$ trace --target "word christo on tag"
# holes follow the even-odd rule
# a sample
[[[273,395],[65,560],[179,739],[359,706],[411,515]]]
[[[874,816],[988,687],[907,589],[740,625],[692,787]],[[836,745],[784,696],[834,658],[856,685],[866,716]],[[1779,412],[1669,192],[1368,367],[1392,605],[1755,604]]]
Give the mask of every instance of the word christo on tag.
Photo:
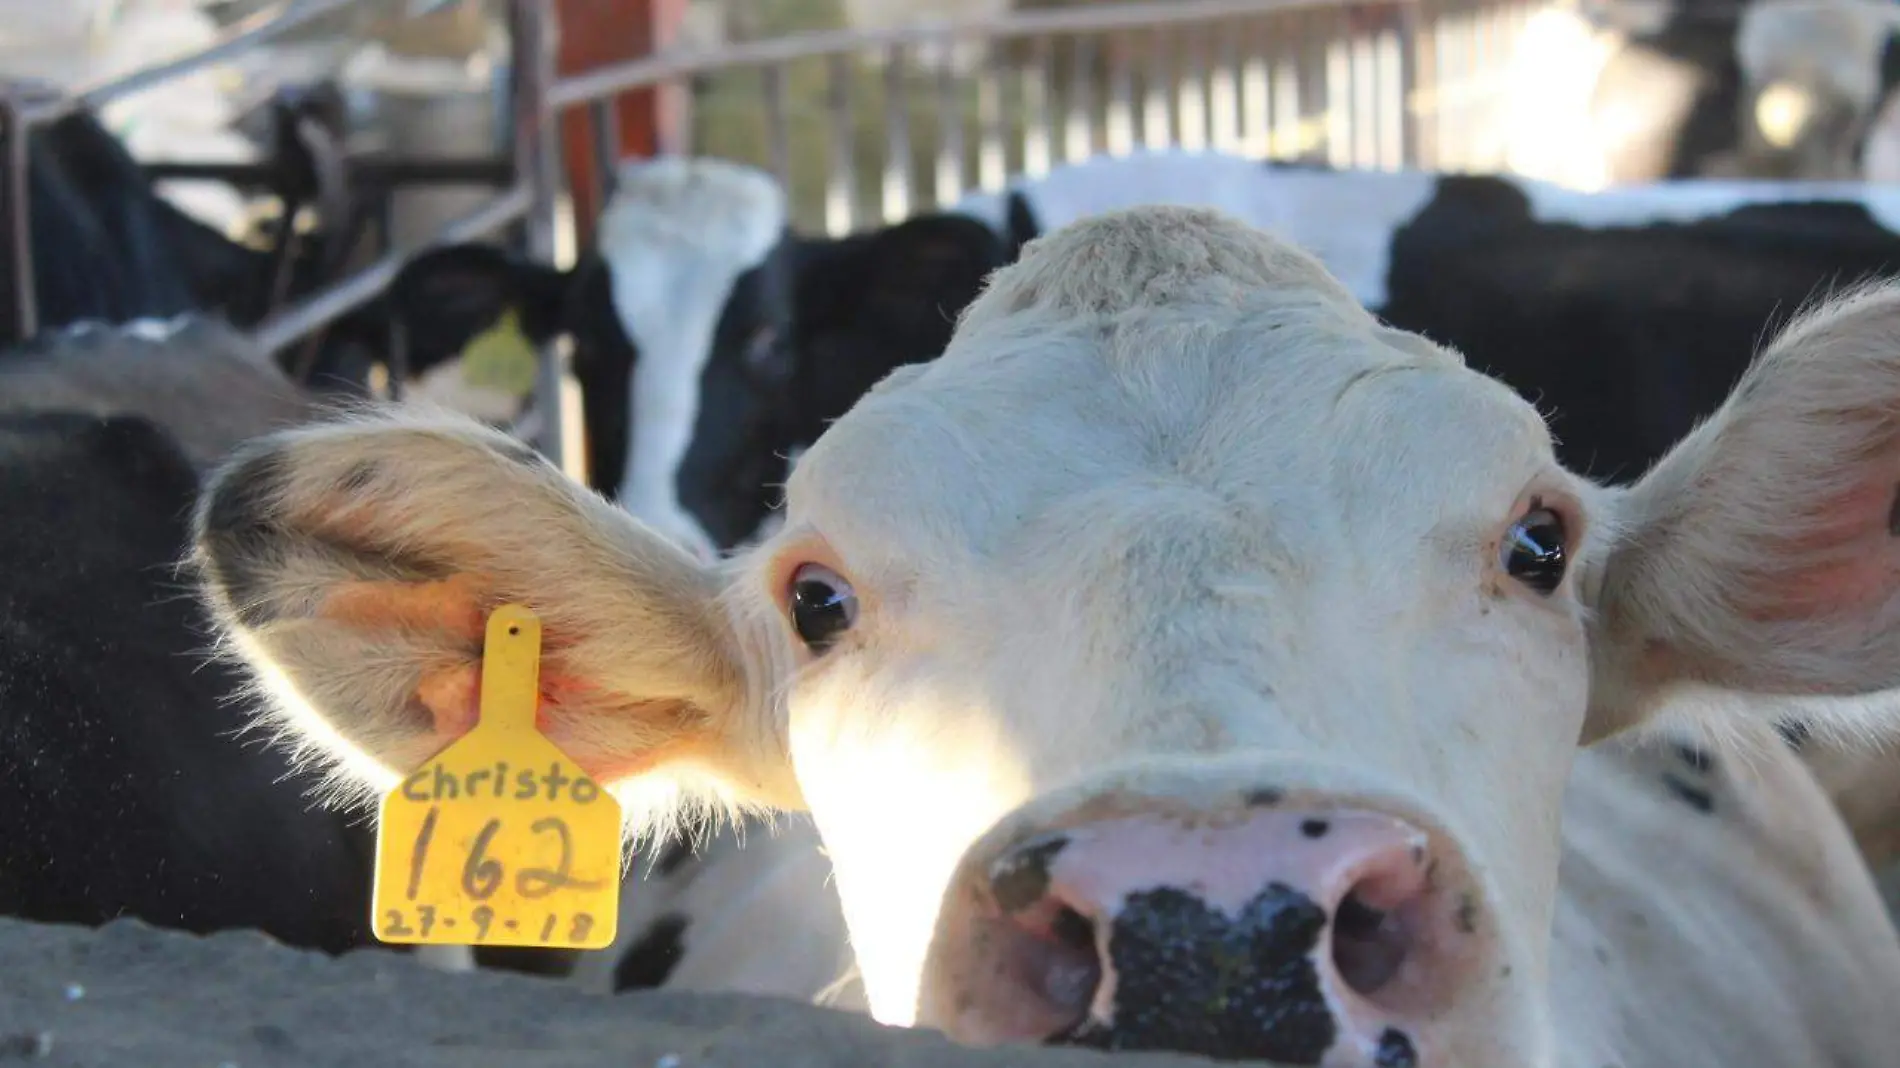
[[[382,799],[373,894],[372,931],[384,943],[599,949],[613,943],[618,915],[621,811],[616,800],[538,730],[536,722],[541,644],[540,620],[522,605],[502,605],[489,616],[484,643],[478,720],[475,727],[406,778]]]

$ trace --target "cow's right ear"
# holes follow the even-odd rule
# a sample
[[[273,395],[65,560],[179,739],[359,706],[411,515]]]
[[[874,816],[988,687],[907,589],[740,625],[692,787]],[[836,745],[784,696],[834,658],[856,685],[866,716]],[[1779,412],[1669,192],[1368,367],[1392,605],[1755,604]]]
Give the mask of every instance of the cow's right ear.
[[[469,342],[496,324],[512,311],[523,335],[534,344],[546,343],[562,330],[573,273],[524,260],[499,247],[475,242],[434,248],[411,259],[392,282],[384,303],[390,315],[402,324],[407,335],[411,370],[416,373],[461,354]]]
[[[477,718],[485,619],[501,603],[523,603],[543,620],[540,729],[591,774],[609,786],[641,780],[640,797],[710,794],[727,802],[775,804],[772,784],[785,774],[749,703],[743,644],[720,600],[720,577],[511,438],[460,417],[373,414],[272,435],[250,443],[210,478],[194,518],[193,537],[201,589],[228,647],[250,667],[280,736],[333,769],[335,780],[362,796],[383,791],[471,728]]]

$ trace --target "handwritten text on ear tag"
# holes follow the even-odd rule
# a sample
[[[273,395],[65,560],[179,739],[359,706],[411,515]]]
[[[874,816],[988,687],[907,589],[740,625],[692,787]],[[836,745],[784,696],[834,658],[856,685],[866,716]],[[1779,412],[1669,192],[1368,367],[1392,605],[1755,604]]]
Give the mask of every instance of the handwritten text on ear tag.
[[[620,885],[620,812],[618,803],[536,728],[541,633],[539,619],[524,607],[504,604],[489,616],[484,644],[479,715],[475,727],[405,779],[382,800],[373,896],[373,930],[387,943],[604,949],[615,939]]]

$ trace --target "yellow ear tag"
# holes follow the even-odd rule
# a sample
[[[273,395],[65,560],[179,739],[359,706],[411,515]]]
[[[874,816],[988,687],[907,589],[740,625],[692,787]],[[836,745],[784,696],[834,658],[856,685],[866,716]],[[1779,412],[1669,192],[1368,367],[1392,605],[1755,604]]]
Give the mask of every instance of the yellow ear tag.
[[[511,307],[504,311],[495,324],[469,342],[462,352],[462,376],[469,385],[523,398],[529,395],[534,388],[538,359],[535,347],[521,330],[517,311]]]
[[[616,932],[621,869],[621,816],[618,802],[536,729],[541,639],[540,619],[521,605],[503,605],[488,617],[483,657],[479,716],[475,727],[405,779],[383,799],[378,835],[371,927],[385,943],[510,946],[599,949],[611,945]]]

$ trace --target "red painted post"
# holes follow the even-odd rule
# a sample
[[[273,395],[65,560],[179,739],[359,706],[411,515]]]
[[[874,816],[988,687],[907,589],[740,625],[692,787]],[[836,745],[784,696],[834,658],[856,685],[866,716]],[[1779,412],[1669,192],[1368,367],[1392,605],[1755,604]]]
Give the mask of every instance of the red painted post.
[[[558,74],[564,76],[652,54],[673,42],[683,19],[688,0],[556,0],[559,23]],[[654,155],[679,144],[687,117],[688,95],[683,86],[634,90],[613,100],[618,118],[617,141],[622,158]],[[600,207],[587,107],[570,108],[560,119],[562,151],[574,204],[577,245],[584,248],[591,244],[594,218]]]

